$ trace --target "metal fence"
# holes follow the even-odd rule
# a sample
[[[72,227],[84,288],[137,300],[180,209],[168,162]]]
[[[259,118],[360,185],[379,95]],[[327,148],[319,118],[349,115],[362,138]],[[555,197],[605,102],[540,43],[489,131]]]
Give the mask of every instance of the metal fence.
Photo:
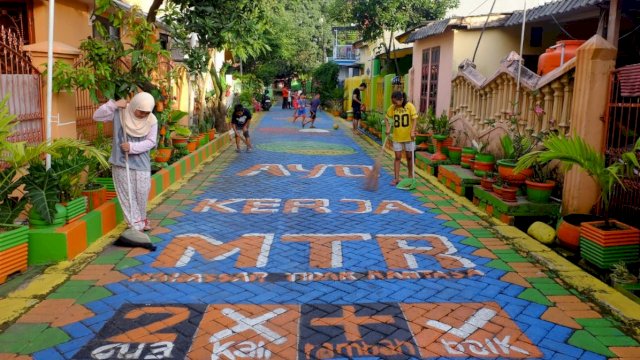
[[[30,56],[23,49],[23,41],[20,35],[13,29],[0,26],[0,98],[8,98],[7,105],[10,113],[16,116],[17,123],[12,134],[8,138],[11,142],[24,141],[35,143],[43,141],[44,125],[42,94],[42,84],[41,73],[33,66]]]
[[[620,71],[615,69],[610,76],[610,94],[605,115],[605,136],[604,140],[607,164],[611,164],[619,160],[621,155],[631,149],[640,136],[640,96],[624,96],[621,86]],[[610,216],[633,226],[640,226],[640,176],[637,172],[634,176],[623,179],[623,186],[616,184],[612,197],[610,207]]]

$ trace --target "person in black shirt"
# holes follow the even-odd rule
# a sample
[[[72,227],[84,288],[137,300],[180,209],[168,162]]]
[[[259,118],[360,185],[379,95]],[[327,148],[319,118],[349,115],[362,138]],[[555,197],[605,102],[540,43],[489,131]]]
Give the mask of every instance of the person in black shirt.
[[[362,82],[358,88],[354,89],[352,97],[353,122],[352,120],[353,130],[354,134],[358,134],[359,123],[362,117],[362,113],[365,109],[362,99],[361,92],[365,90],[367,87],[366,83]]]
[[[247,152],[252,152],[252,147],[249,136],[249,128],[251,119],[251,115],[250,111],[244,108],[242,104],[236,104],[234,110],[231,120],[231,124],[235,134],[236,148],[236,152],[240,152],[240,139],[245,143]],[[240,135],[240,131],[242,131],[242,136]]]

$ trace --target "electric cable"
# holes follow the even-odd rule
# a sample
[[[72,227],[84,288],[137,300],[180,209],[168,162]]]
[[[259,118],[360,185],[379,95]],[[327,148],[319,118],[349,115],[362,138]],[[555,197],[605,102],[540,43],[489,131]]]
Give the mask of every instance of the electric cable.
[[[567,35],[570,39],[575,40],[576,38],[569,33],[569,32],[565,30],[562,26],[557,20],[553,14],[550,14],[550,15],[559,28],[561,29],[563,33]]]
[[[475,60],[478,49],[482,38],[484,33],[490,17],[493,11],[496,1],[497,0],[493,0],[493,2],[490,10],[488,14],[482,29],[477,43],[474,52],[472,60],[475,64]]]

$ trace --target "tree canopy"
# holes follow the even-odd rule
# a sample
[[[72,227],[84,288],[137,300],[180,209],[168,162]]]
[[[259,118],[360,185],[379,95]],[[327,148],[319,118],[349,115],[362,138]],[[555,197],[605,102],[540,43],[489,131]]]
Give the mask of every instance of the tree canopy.
[[[329,12],[334,20],[347,24],[354,22],[362,33],[363,40],[368,41],[374,40],[382,36],[385,29],[393,32],[406,29],[431,20],[442,18],[448,10],[458,5],[459,0],[333,0],[329,8]]]

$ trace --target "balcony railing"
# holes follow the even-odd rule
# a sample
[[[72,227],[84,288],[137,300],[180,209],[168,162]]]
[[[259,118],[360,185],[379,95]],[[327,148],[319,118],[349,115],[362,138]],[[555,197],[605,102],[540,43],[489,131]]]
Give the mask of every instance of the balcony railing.
[[[334,47],[334,53],[333,60],[357,60],[359,54],[356,48],[355,50],[352,45],[337,45],[335,46]]]

